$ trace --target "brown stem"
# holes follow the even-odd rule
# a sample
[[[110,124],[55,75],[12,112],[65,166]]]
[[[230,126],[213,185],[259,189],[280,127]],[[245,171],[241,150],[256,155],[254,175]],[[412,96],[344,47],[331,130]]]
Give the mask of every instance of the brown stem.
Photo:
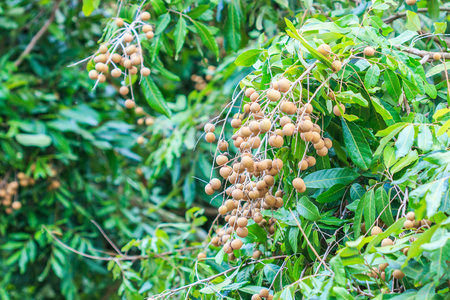
[[[59,5],[62,0],[56,0],[52,9],[51,15],[50,16],[39,31],[36,34],[29,43],[25,49],[13,64],[17,67],[22,63],[24,59],[31,51],[37,42],[43,35],[47,30],[50,25],[53,21],[55,17],[56,11]]]
[[[399,12],[387,18],[383,19],[383,22],[387,24],[388,23],[390,23],[397,19],[405,17],[407,11],[402,11],[404,12]],[[439,10],[442,11],[450,11],[450,7],[440,7]],[[427,12],[428,10],[428,8],[420,8],[416,11],[419,12]]]

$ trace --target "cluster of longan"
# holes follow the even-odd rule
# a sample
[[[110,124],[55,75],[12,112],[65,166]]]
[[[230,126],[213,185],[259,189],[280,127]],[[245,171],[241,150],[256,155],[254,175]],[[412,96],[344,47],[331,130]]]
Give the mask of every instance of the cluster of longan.
[[[274,296],[269,294],[270,293],[268,289],[264,288],[257,294],[253,294],[251,298],[251,300],[261,300],[263,299],[270,300],[274,299]]]
[[[429,228],[432,222],[424,219],[420,221],[415,221],[415,212],[408,212],[406,216],[407,219],[404,223],[404,230],[416,229],[420,229],[421,227],[425,227]],[[386,280],[386,275],[385,270],[388,266],[388,263],[382,263],[376,268],[374,267],[367,275],[371,277],[376,278],[380,277],[382,280]],[[402,279],[405,275],[403,271],[399,269],[393,270],[392,276],[396,279]],[[381,241],[381,247],[390,246],[395,245],[395,241],[389,238],[386,238]],[[371,231],[372,236],[380,234],[383,232],[382,228],[378,226],[374,226]],[[399,250],[405,255],[407,255],[410,247],[405,247]],[[411,236],[409,240],[412,243],[418,238]]]
[[[136,114],[140,115],[144,115],[144,117],[142,117],[137,120],[137,124],[139,125],[143,125],[150,126],[154,124],[155,118],[147,113],[146,113],[142,107],[136,107],[135,110]],[[143,137],[142,135],[138,137],[136,141],[139,145],[142,145],[145,141],[144,135]]]
[[[205,89],[206,85],[207,85],[207,81],[210,81],[213,77],[213,75],[211,73],[215,71],[216,67],[211,65],[212,66],[208,66],[207,71],[208,69],[208,75],[207,73],[204,79],[202,76],[195,74],[191,75],[191,79],[194,83],[195,81],[195,86],[194,86],[196,90],[200,91],[204,89]]]
[[[145,34],[146,39],[152,39],[154,36],[152,25],[144,22],[150,20],[150,14],[147,12],[141,12],[137,19],[130,24],[126,23],[122,18],[116,18],[115,22],[119,29],[107,43],[101,45],[94,57],[95,68],[89,72],[89,78],[101,83],[106,81],[106,74],[110,73],[113,78],[123,77],[123,85],[119,88],[119,93],[124,96],[128,96],[132,88],[131,83],[131,76],[137,74],[140,67],[140,74],[145,77],[150,75],[150,69],[144,66],[144,62],[142,50],[140,43],[141,34]],[[128,109],[135,107],[135,102],[131,91],[131,97],[125,101],[125,105]]]
[[[332,145],[331,140],[322,137],[320,126],[311,120],[313,109],[312,104],[292,101],[289,94],[292,84],[288,79],[284,78],[274,82],[268,90],[259,93],[253,88],[246,89],[244,96],[250,100],[243,106],[244,114],[237,113],[231,121],[231,126],[237,130],[232,137],[233,144],[238,150],[237,156],[230,160],[228,151],[229,143],[223,139],[218,142],[218,149],[221,153],[215,157],[216,164],[220,167],[219,174],[230,186],[224,187],[225,195],[223,205],[219,207],[219,214],[224,216],[227,224],[216,232],[217,236],[213,237],[212,244],[217,246],[222,245],[225,253],[232,255],[233,250],[238,250],[243,246],[243,242],[237,238],[245,238],[248,234],[248,219],[252,219],[256,223],[265,228],[269,235],[275,232],[276,219],[272,218],[266,221],[260,209],[277,209],[283,206],[283,192],[275,182],[275,178],[283,168],[283,162],[280,158],[267,159],[267,151],[259,151],[264,142],[274,148],[281,148],[284,144],[286,138],[299,133],[308,146],[312,143],[318,155],[325,156]],[[205,191],[209,196],[223,187],[220,179],[214,177],[205,187]],[[214,124],[207,123],[204,128],[206,141],[211,143],[216,140]],[[315,157],[304,155],[299,164],[299,169],[304,170],[315,165]],[[303,192],[307,189],[304,185],[298,186],[297,182],[303,179],[297,178],[294,182],[294,186],[299,192]],[[257,253],[253,253],[259,258],[261,252]],[[269,105],[276,106],[269,109]],[[244,116],[246,120],[243,124]]]

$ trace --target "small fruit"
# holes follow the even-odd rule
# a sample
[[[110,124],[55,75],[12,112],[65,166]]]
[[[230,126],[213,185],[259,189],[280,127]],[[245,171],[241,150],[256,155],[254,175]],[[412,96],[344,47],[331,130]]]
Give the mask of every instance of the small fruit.
[[[225,141],[222,140],[218,142],[218,147],[220,151],[226,151],[228,148],[228,143],[229,142]]]
[[[255,250],[252,255],[253,258],[255,259],[259,259],[261,257],[262,253],[261,251],[257,250]]]
[[[259,94],[255,92],[256,93],[254,93],[250,96],[250,100],[253,102],[257,101],[258,97],[259,99]]]
[[[261,296],[258,294],[254,294],[253,296],[252,294],[251,300],[262,300]]]
[[[91,80],[96,80],[98,77],[98,72],[96,70],[92,70],[88,73],[90,74],[88,75]]]
[[[331,53],[331,49],[329,45],[327,44],[323,44],[321,45],[317,48],[318,52],[325,56],[327,56]]]
[[[208,132],[207,134],[206,132],[205,139],[208,143],[212,143],[214,142],[216,138],[214,133],[210,132]]]
[[[301,171],[302,169],[302,171],[307,169],[308,168],[308,164],[306,160],[303,160],[299,162],[298,167]]]
[[[278,101],[281,97],[281,93],[278,91],[274,89],[269,89],[267,92],[267,97],[270,101],[274,102]]]
[[[406,218],[411,221],[414,221],[415,219],[415,213],[411,211],[407,213]]]
[[[121,86],[119,89],[119,93],[124,96],[125,94],[126,96],[129,92],[129,88],[126,86]]]
[[[216,190],[220,189],[221,185],[221,181],[217,178],[212,178],[214,179],[211,179],[210,183],[209,183],[214,190]]]
[[[145,120],[145,124],[148,126],[150,126],[154,124],[154,118],[152,117],[147,117]]]
[[[341,116],[341,112],[336,104],[333,108],[333,112],[335,115],[335,116],[339,117]],[[345,115],[345,108],[344,104],[340,103],[342,104],[339,104],[342,109],[342,110]]]
[[[328,138],[324,138],[323,140],[326,148],[328,149],[332,148],[332,141]]]
[[[269,131],[272,125],[270,120],[269,119],[266,119],[262,120],[259,124],[259,128],[262,133],[264,133]]]
[[[141,75],[145,77],[149,76],[151,72],[149,68],[144,67],[144,68],[141,69]]]
[[[141,20],[146,21],[148,21],[149,20],[151,16],[149,12],[142,12],[140,16]]]
[[[441,58],[441,54],[439,53],[434,53],[433,58],[435,60],[440,60]]]
[[[381,228],[377,226],[374,226],[371,231],[371,235],[373,236],[379,234],[383,232]]]
[[[365,48],[364,51],[364,55],[367,56],[373,56],[375,53],[375,49],[373,47],[369,46]]]
[[[236,229],[236,235],[239,237],[244,238],[248,236],[248,229],[245,227],[240,227]]]
[[[334,60],[331,66],[331,67],[334,72],[339,72],[337,71],[341,70],[342,66],[342,63],[340,61],[336,60],[335,62]]]
[[[125,33],[123,36],[123,40],[125,43],[129,43],[134,39],[133,35],[129,33]]]
[[[244,245],[243,244],[242,240],[238,239],[234,239],[231,243],[231,247],[235,250],[237,250],[242,249],[240,248]]]
[[[207,184],[205,187],[205,193],[209,195],[212,195],[214,193],[214,189],[212,188],[210,184]]]
[[[143,32],[145,33],[153,31],[153,29],[151,25],[144,25],[142,28]]]
[[[393,275],[394,278],[399,280],[403,278],[406,275],[400,270],[394,270]]]
[[[222,207],[221,205],[218,209],[219,214],[224,215],[228,212],[228,211],[227,207],[222,205]]]
[[[417,0],[407,0],[405,1],[407,5],[411,6],[415,5]]]
[[[207,257],[205,253],[201,252],[197,255],[197,259],[199,260],[203,260]]]
[[[328,153],[328,148],[324,147],[323,148],[316,150],[317,155],[318,155],[322,157],[327,155]]]
[[[122,73],[120,69],[118,68],[116,68],[111,71],[111,76],[115,78],[116,78],[120,77]]]
[[[125,106],[127,109],[131,109],[132,108],[135,106],[135,102],[131,99],[127,99],[125,102]]]
[[[251,95],[256,92],[254,88],[248,88],[247,90],[246,88],[245,95],[247,98],[250,98]]]
[[[268,297],[269,295],[269,290],[265,288],[263,288],[259,293],[260,296],[264,298]]]
[[[391,239],[387,238],[385,239],[383,239],[381,243],[381,245],[382,247],[394,245],[394,243]]]
[[[138,143],[136,144],[142,145],[143,144],[145,140],[144,141],[144,137],[140,136],[139,136],[136,141]]]
[[[414,221],[408,220],[407,219],[404,223],[404,226],[402,226],[406,229],[410,229],[414,227]]]
[[[228,159],[229,158],[224,155],[218,155],[216,158],[216,163],[221,166],[227,164],[228,160]]]
[[[211,124],[212,123],[208,123],[204,125],[204,131],[207,132],[214,132],[215,130],[215,125]]]
[[[150,31],[146,33],[146,38],[149,39],[153,39],[154,37],[154,32],[152,31]]]
[[[122,27],[124,24],[124,20],[121,18],[116,18],[115,22],[118,27]]]
[[[381,263],[383,264],[379,264],[379,269],[380,271],[384,271],[388,266],[388,263]]]
[[[305,184],[302,178],[295,178],[292,183],[294,187],[297,191],[301,191],[301,190],[305,189]]]
[[[284,93],[288,91],[290,87],[291,83],[288,79],[284,78],[278,81],[278,87],[280,91]]]
[[[11,207],[15,210],[17,210],[21,208],[22,206],[21,202],[17,201],[13,201],[15,202],[12,202]]]
[[[245,217],[241,217],[237,219],[237,223],[238,227],[246,227],[248,223],[247,217],[246,219]]]

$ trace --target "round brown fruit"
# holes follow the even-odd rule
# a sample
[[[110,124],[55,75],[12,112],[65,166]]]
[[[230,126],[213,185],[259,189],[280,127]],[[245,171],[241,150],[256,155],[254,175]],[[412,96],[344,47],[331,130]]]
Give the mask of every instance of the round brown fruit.
[[[284,93],[288,91],[290,87],[291,83],[288,79],[284,78],[278,81],[278,87],[280,91]]]
[[[153,39],[154,37],[154,32],[152,31],[150,31],[146,33],[146,38],[149,39]]]
[[[388,263],[381,263],[383,264],[379,264],[379,266],[378,266],[380,271],[384,271],[388,266]]]
[[[92,80],[96,80],[98,77],[98,72],[95,70],[91,70],[89,73],[89,78]]]
[[[302,178],[295,178],[292,183],[294,187],[297,191],[302,190],[305,188],[305,184]]]
[[[383,232],[381,228],[377,226],[374,226],[371,231],[371,235],[373,236],[379,234]]]
[[[303,171],[307,169],[308,168],[308,164],[306,160],[303,160],[299,162],[298,167],[299,169]]]
[[[216,190],[220,189],[221,185],[221,181],[217,178],[212,178],[214,179],[211,179],[210,183],[209,183],[214,190]]]
[[[218,146],[220,151],[226,151],[228,148],[228,142],[223,140],[221,140],[220,142],[219,140]]]
[[[336,104],[333,108],[333,114],[334,112],[335,116],[340,117],[342,115],[340,110],[339,109],[337,105]],[[345,115],[345,108],[344,104],[341,103],[340,106],[342,109],[342,110],[344,113]]]
[[[123,40],[125,43],[129,43],[134,39],[133,35],[129,33],[125,33],[123,36]]]
[[[394,243],[391,239],[387,238],[386,238],[382,240],[381,245],[382,247],[394,245]]]
[[[218,155],[216,158],[216,163],[221,166],[227,164],[228,160],[228,158],[224,155]]]
[[[434,53],[433,55],[433,59],[436,60],[440,60],[441,58],[441,54],[439,53]]]
[[[407,219],[404,223],[404,226],[402,226],[406,229],[410,229],[414,227],[414,221],[408,220]]]
[[[223,205],[219,207],[218,210],[219,214],[224,215],[228,212],[228,210],[226,206]]]
[[[270,120],[269,119],[266,119],[262,120],[259,124],[259,128],[262,133],[264,133],[269,131],[272,125]]]
[[[262,300],[261,296],[258,294],[253,294],[251,298],[251,300]]]
[[[205,187],[205,193],[209,195],[212,195],[214,193],[214,189],[212,188],[210,184],[207,184]]]
[[[399,280],[403,278],[406,275],[400,270],[394,270],[393,275],[394,278]]]
[[[411,6],[415,5],[417,0],[407,0],[405,1],[407,5]]]
[[[252,255],[252,256],[254,259],[258,259],[262,256],[262,252],[259,250],[255,250]]]
[[[149,12],[144,12],[146,11],[142,12],[140,16],[141,20],[146,21],[148,21],[149,20],[151,16]]]
[[[265,288],[264,287],[261,291],[260,289],[259,295],[264,298],[268,297],[269,295],[269,290]]]
[[[279,100],[281,97],[281,93],[278,91],[274,89],[269,89],[267,92],[267,97],[270,101],[274,102]]]
[[[236,233],[238,237],[244,238],[248,236],[248,229],[245,227],[240,227],[236,229]]]
[[[205,139],[208,143],[212,143],[214,142],[216,137],[215,138],[215,134],[211,132],[208,132],[207,134],[206,132]]]
[[[127,99],[125,102],[125,106],[127,109],[131,109],[132,108],[135,106],[135,102],[131,99]]]
[[[254,88],[247,88],[245,92],[245,96],[248,98],[250,98],[251,95],[256,92]]]
[[[331,139],[327,138],[324,138],[323,140],[326,148],[328,149],[332,148],[332,143]]]
[[[323,44],[321,45],[317,48],[318,52],[325,56],[327,56],[331,53],[331,49],[329,45],[327,44]]]
[[[411,211],[407,213],[406,218],[411,221],[414,221],[415,219],[415,213]]]
[[[201,252],[197,255],[197,259],[199,260],[203,260],[207,257],[205,253]]]
[[[204,131],[207,132],[214,132],[215,130],[215,126],[212,124],[210,123],[208,123],[204,125]]]
[[[122,27],[124,24],[124,20],[121,18],[116,18],[115,22],[118,27]]]
[[[17,210],[21,208],[22,206],[21,202],[17,201],[13,201],[15,202],[12,202],[11,207],[15,210]]]
[[[234,239],[231,243],[231,247],[235,250],[237,250],[242,249],[240,248],[244,245],[243,244],[242,240],[238,239]]]
[[[126,86],[121,86],[119,89],[119,93],[122,95],[127,95],[129,92],[129,88]]]
[[[149,68],[144,67],[144,68],[141,69],[141,75],[145,77],[149,76],[151,72]]]
[[[337,71],[341,70],[342,66],[342,63],[340,61],[336,60],[335,62],[334,60],[331,66],[331,67],[334,72],[339,72]]]
[[[237,219],[237,223],[238,227],[246,227],[248,223],[248,222],[247,218],[243,217],[241,217]]]
[[[369,46],[365,48],[364,51],[364,55],[367,56],[373,56],[375,53],[375,49],[373,47]]]
[[[153,29],[151,25],[144,25],[142,28],[143,32],[146,33],[152,31],[153,31]]]
[[[317,155],[318,155],[322,157],[326,156],[328,153],[328,148],[324,147],[321,149],[316,150]]]

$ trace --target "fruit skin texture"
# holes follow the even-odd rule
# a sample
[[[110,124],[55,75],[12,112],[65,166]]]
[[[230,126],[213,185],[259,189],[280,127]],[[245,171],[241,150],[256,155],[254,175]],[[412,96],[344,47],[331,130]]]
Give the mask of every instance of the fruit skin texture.
[[[407,219],[411,221],[414,221],[415,219],[415,213],[413,212],[408,212],[406,216]]]
[[[342,66],[342,63],[339,61],[337,60],[333,62],[331,66],[331,67],[334,72],[339,72],[337,71],[341,70]]]
[[[341,113],[337,105],[336,104],[333,108],[333,113],[336,115],[334,116],[340,117],[341,115]],[[342,109],[345,114],[345,108],[344,104],[341,103],[340,106]]]
[[[207,257],[205,253],[201,252],[197,255],[197,259],[199,260],[203,260]]]
[[[407,0],[405,1],[407,5],[411,6],[416,4],[417,0]]]
[[[441,58],[441,54],[439,53],[434,53],[433,58],[435,60],[440,60]]]
[[[290,87],[291,83],[288,79],[284,78],[278,81],[278,87],[280,91],[284,93],[288,91]]]
[[[394,270],[393,275],[394,278],[397,279],[401,279],[406,275],[400,270]]]
[[[371,235],[373,235],[371,236],[379,234],[383,232],[381,228],[377,226],[374,226],[371,231]]]
[[[320,45],[317,49],[318,51],[318,52],[325,56],[327,56],[331,53],[331,49],[329,45],[325,44]]]
[[[364,55],[369,56],[373,56],[375,53],[375,49],[373,47],[369,46],[365,48],[364,51]]]
[[[278,91],[273,89],[269,89],[267,92],[267,96],[269,100],[273,102],[278,101],[281,97],[281,93]]]

